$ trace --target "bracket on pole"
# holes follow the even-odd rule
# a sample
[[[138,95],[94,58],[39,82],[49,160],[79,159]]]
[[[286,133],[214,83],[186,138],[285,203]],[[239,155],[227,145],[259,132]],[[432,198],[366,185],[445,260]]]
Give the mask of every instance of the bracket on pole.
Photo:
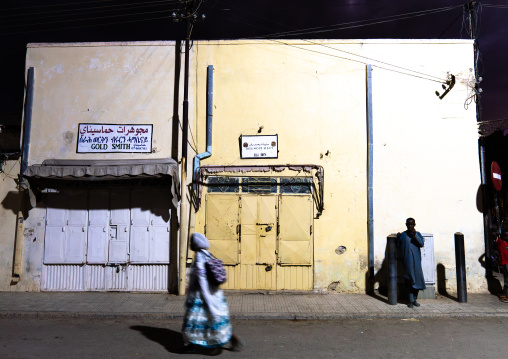
[[[435,93],[439,98],[439,99],[443,99],[450,91],[454,86],[456,81],[455,78],[456,77],[452,74],[449,74],[448,78],[445,84],[442,84],[442,87],[444,91],[445,90],[441,95],[437,90]],[[445,85],[446,83],[446,87]]]

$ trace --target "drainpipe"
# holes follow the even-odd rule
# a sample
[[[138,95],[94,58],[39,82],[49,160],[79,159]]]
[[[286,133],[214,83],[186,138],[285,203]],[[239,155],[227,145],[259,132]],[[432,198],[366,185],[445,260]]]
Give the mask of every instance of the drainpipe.
[[[367,77],[367,129],[368,151],[367,158],[368,166],[367,170],[368,188],[368,272],[370,280],[374,278],[374,236],[373,203],[373,124],[372,101],[372,68],[370,64],[366,65]]]
[[[22,188],[23,183],[23,178],[22,176],[28,165],[30,139],[31,131],[32,112],[33,104],[34,80],[34,67],[30,67],[28,70],[27,85],[25,108],[25,115],[23,131],[22,158],[20,173],[19,196],[19,207],[17,217],[15,242],[13,267],[12,276],[12,283],[14,284],[18,283],[21,278],[22,268],[22,249],[24,225],[23,209],[24,201],[24,191]]]
[[[23,174],[26,169],[28,165],[29,147],[30,142],[31,126],[32,114],[33,98],[34,76],[34,67],[30,67],[28,71],[27,86],[26,104],[25,113],[25,117],[23,133],[22,163],[21,164],[21,174]]]
[[[209,65],[207,68],[207,110],[206,114],[207,118],[206,129],[206,152],[198,154],[194,157],[193,186],[193,190],[196,191],[197,189],[198,171],[200,164],[200,160],[210,157],[212,154],[212,125],[213,103],[213,65]]]

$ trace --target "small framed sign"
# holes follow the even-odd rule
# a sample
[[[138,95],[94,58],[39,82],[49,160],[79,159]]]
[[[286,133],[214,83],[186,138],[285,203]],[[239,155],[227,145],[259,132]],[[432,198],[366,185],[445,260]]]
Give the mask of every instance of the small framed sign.
[[[241,156],[242,159],[255,158],[255,159],[270,158],[278,158],[278,135],[244,135],[240,136]]]
[[[153,125],[135,125],[91,124],[81,123],[78,128],[77,153],[152,153],[152,135]]]

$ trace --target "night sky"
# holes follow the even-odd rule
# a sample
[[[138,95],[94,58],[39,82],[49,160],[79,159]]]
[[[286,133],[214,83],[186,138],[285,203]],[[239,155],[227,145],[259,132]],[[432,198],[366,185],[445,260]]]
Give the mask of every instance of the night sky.
[[[400,38],[431,39],[470,39],[468,19],[464,12],[465,0],[429,0],[425,1],[391,0],[252,0],[248,1],[230,0],[196,0],[196,15],[206,14],[206,20],[196,22],[191,35],[191,39],[240,39],[244,38],[269,39],[319,39],[323,38],[344,39]],[[24,65],[27,42],[87,42],[110,41],[176,40],[185,38],[185,23],[172,21],[172,12],[185,8],[185,2],[174,0],[21,0],[0,5],[1,82],[0,89],[0,124],[14,124],[20,122],[23,103],[25,76]],[[480,47],[479,70],[483,80],[480,85],[482,91],[482,121],[508,119],[508,72],[505,67],[508,62],[508,0],[489,0],[476,7],[478,19],[478,42]]]

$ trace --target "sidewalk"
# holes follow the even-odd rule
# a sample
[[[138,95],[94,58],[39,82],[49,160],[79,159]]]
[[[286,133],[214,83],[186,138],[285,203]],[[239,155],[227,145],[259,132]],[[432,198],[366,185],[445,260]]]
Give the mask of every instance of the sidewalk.
[[[405,304],[389,305],[384,297],[374,297],[364,294],[326,293],[322,294],[292,293],[272,293],[252,292],[246,293],[226,292],[232,319],[294,319],[391,318],[395,319],[408,318],[441,317],[477,317],[508,316],[508,304],[500,302],[497,297],[489,294],[468,294],[468,303],[458,303],[454,297],[445,297],[438,295],[437,299],[420,299],[421,307],[410,309]],[[125,318],[166,319],[183,317],[185,298],[165,293],[80,292],[0,292],[0,317],[26,317],[67,318],[73,317],[92,318]]]

